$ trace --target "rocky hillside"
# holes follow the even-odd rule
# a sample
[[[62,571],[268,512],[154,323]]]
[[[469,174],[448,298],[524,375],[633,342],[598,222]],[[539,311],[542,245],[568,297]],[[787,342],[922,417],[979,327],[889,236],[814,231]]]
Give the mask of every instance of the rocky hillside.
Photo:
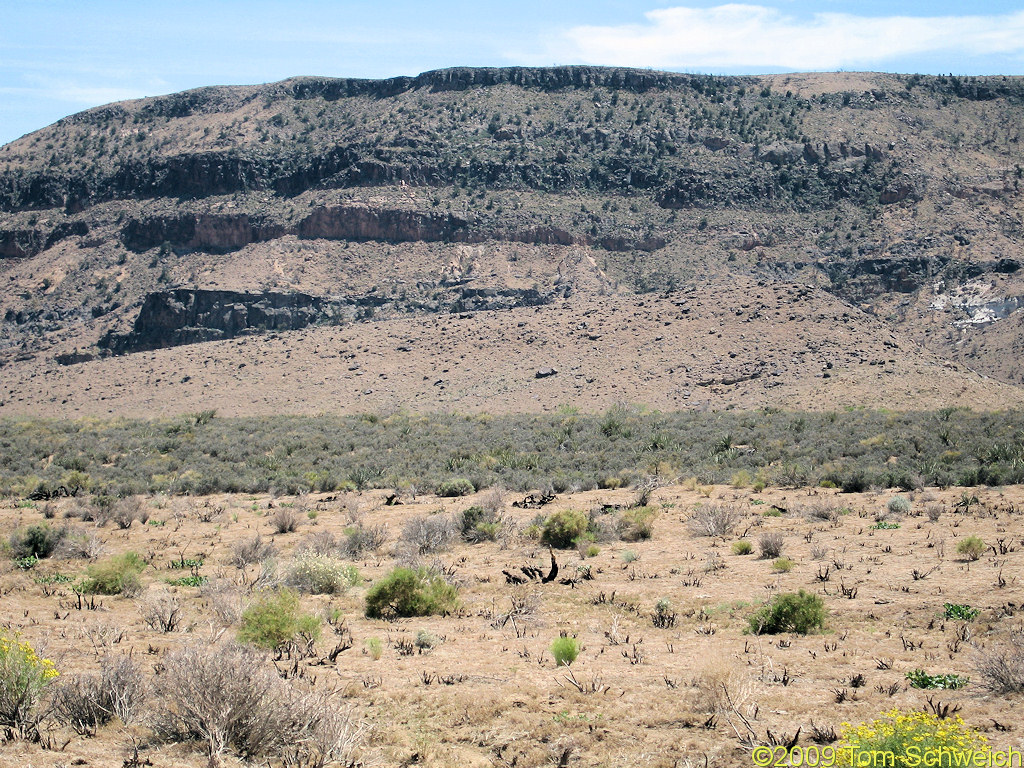
[[[1019,308],[1024,302],[1021,201],[1024,80],[843,73],[731,78],[587,67],[541,69],[451,69],[380,81],[304,77],[269,85],[212,88],[89,109],[0,148],[0,358],[6,382],[25,382],[89,360],[102,366],[127,353],[238,338],[240,357],[254,353],[246,338],[318,326],[361,328],[413,319],[494,311],[492,322],[522,323],[522,310],[578,313],[681,300],[688,292],[757,284],[772,292],[802,286],[827,299],[857,328],[847,342],[858,357],[869,361],[891,336],[902,341],[901,362],[977,374],[1006,382],[1009,401],[1024,374],[1007,352],[1021,345]],[[797,305],[772,337],[772,356],[793,357],[806,347],[795,318],[821,314]],[[742,313],[716,319],[726,338],[738,338],[737,323],[752,321]],[[637,388],[622,394],[664,403],[667,394]],[[681,347],[708,348],[704,339],[675,339]],[[960,397],[959,384],[942,385],[938,396]],[[749,350],[715,346],[716,354],[739,356]],[[11,386],[1,410],[19,399]],[[726,367],[706,377],[728,380]]]

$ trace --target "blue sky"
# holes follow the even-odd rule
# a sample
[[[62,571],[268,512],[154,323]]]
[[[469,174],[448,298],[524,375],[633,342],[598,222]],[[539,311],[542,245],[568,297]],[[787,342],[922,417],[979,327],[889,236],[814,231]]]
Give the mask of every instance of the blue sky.
[[[355,2],[249,0],[153,2],[110,0],[8,0],[0,24],[0,145],[79,110],[121,99],[167,93],[203,85],[269,82],[296,75],[385,77],[456,65],[491,66],[588,63],[729,74],[816,70],[856,70],[972,74],[1024,74],[1024,1],[967,4],[942,0],[923,2],[763,0],[740,3],[646,0],[522,0],[497,3],[448,0]]]

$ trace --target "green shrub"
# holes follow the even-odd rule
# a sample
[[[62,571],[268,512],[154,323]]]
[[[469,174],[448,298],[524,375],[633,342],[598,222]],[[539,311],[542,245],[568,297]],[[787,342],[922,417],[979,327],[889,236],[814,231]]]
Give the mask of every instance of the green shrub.
[[[752,553],[753,549],[751,542],[744,540],[740,540],[733,543],[731,547],[732,553],[736,555],[748,555]]]
[[[822,629],[828,612],[820,596],[801,590],[797,593],[785,593],[777,595],[757,612],[749,618],[749,630],[755,634],[776,634],[784,632],[792,632],[803,634]]]
[[[140,576],[146,566],[145,562],[135,551],[126,553],[108,558],[88,567],[86,579],[81,583],[80,591],[90,594],[116,595],[120,594],[130,597],[137,595],[142,591]]]
[[[642,506],[622,511],[618,524],[620,538],[625,541],[632,542],[650,539],[653,534],[653,528],[658,512],[655,508],[648,506]]]
[[[45,522],[16,531],[10,535],[10,553],[12,558],[16,560],[32,557],[39,559],[45,558],[51,555],[66,533],[65,529],[52,530]]]
[[[381,618],[389,620],[401,617],[423,616],[450,613],[457,605],[457,590],[439,575],[424,568],[415,569],[398,567],[371,587],[366,597],[366,615],[370,618]]]
[[[361,579],[355,566],[343,562],[333,557],[305,552],[296,557],[287,567],[285,578],[286,583],[302,592],[313,594],[342,594],[350,587],[360,583]]]
[[[794,566],[794,562],[790,559],[786,557],[779,557],[773,561],[772,567],[775,572],[782,573],[787,573],[791,571]]]
[[[577,638],[563,635],[553,641],[550,648],[552,655],[556,662],[556,666],[569,666],[576,660],[581,650],[581,644]]]
[[[944,603],[944,618],[965,621],[972,621],[980,615],[980,610],[967,604],[960,604]]]
[[[575,541],[587,532],[589,521],[586,515],[579,510],[559,510],[548,516],[544,522],[541,541],[555,548],[568,548],[574,546]]]
[[[624,563],[628,564],[634,562],[638,560],[638,556],[636,552],[632,550],[624,550],[620,556]]]
[[[500,520],[495,512],[486,510],[480,506],[471,506],[462,513],[460,526],[462,539],[471,543],[479,543],[485,541],[494,541],[497,537],[500,527]]]
[[[957,553],[963,555],[966,560],[973,561],[978,560],[987,548],[984,542],[980,537],[975,536],[971,536],[962,540],[957,546]]]
[[[900,524],[896,522],[891,522],[883,520],[869,526],[870,529],[879,530],[895,530],[900,528]]]
[[[916,669],[906,674],[906,678],[912,687],[922,689],[947,689],[954,690],[963,687],[969,683],[969,678],[955,674],[930,674],[920,669]]]
[[[841,742],[835,744],[835,756],[844,758],[842,765],[849,764],[850,755],[863,756],[864,764],[886,765],[895,768],[920,765],[931,765],[941,768],[958,765],[991,765],[991,752],[985,738],[967,726],[959,716],[940,718],[934,714],[923,712],[902,713],[894,708],[881,718],[854,727],[844,726]]]
[[[456,478],[440,482],[437,489],[437,495],[443,497],[456,497],[465,496],[474,493],[475,489],[471,481],[464,478]]]
[[[7,729],[23,739],[37,736],[39,717],[36,709],[46,686],[60,674],[51,660],[39,657],[31,645],[5,630],[0,630],[0,730]]]
[[[293,642],[304,640],[308,642],[318,639],[320,631],[320,619],[310,614],[302,613],[298,593],[289,589],[283,589],[263,594],[242,613],[237,638],[241,642],[269,650],[277,650]]]
[[[886,507],[888,512],[892,514],[897,514],[904,515],[908,513],[911,507],[910,503],[905,497],[897,495],[888,501]]]
[[[383,653],[383,644],[379,637],[371,637],[366,642],[367,649],[372,659],[376,661],[380,659]]]

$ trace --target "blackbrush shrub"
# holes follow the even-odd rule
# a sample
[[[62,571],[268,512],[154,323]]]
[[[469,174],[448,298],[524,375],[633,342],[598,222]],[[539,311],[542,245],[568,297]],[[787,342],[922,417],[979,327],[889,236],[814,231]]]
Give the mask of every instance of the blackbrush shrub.
[[[110,508],[110,520],[120,529],[129,529],[134,521],[142,519],[144,515],[144,504],[141,497],[125,497],[114,502]]]
[[[281,534],[293,532],[302,524],[302,516],[293,507],[279,506],[269,518],[269,522],[277,533]]]
[[[336,558],[325,555],[319,555],[307,551],[296,556],[286,567],[285,583],[303,592],[314,594],[342,594],[350,587],[360,583],[361,579],[355,566],[347,564]]]
[[[141,593],[142,589],[140,575],[147,565],[140,555],[134,552],[127,552],[90,565],[86,571],[87,577],[81,584],[81,591],[92,594],[135,596]]]
[[[410,519],[403,528],[399,544],[403,548],[408,549],[418,555],[429,554],[446,550],[458,540],[460,527],[456,520],[450,516],[439,512],[431,515],[421,516]]]
[[[42,559],[48,557],[53,553],[67,533],[66,528],[53,529],[46,522],[18,530],[10,535],[10,554],[13,559],[20,559],[30,557]]]
[[[708,536],[726,536],[731,533],[740,520],[740,514],[735,508],[727,506],[713,505],[708,504],[695,509],[688,522],[689,527],[695,535]]]
[[[375,553],[383,546],[387,539],[388,528],[386,524],[370,525],[357,524],[345,530],[345,540],[341,546],[342,551],[346,557],[355,558],[364,553]]]
[[[975,663],[976,668],[982,679],[985,687],[997,694],[1024,693],[1024,635],[1015,632],[1008,642],[997,644],[993,643],[978,652]]]
[[[164,671],[153,680],[158,700],[155,725],[157,733],[166,741],[205,741],[212,763],[231,746],[244,758],[253,758],[281,748],[286,740],[293,737],[286,725],[292,722],[284,694],[283,683],[275,670],[267,665],[262,655],[237,645],[226,645],[212,650],[204,645],[195,644],[169,654],[164,658]]]
[[[232,547],[231,562],[237,568],[241,569],[251,564],[262,562],[274,556],[276,549],[271,543],[265,542],[259,534],[255,534],[252,538],[237,542]]]
[[[298,594],[290,589],[280,589],[262,594],[242,612],[237,638],[240,642],[269,650],[280,650],[292,645],[308,645],[318,639],[320,632],[320,619],[313,615],[302,612]]]
[[[154,593],[151,593],[141,600],[139,609],[143,619],[148,626],[155,631],[165,632],[171,632],[177,629],[183,618],[181,605],[176,596],[165,590]]]
[[[440,483],[437,488],[437,495],[443,497],[456,497],[468,495],[474,493],[475,489],[472,482],[465,478],[454,478]]]
[[[482,506],[471,506],[462,512],[460,524],[462,539],[470,543],[476,543],[495,540],[501,527],[501,519],[497,512],[486,509]]]
[[[107,654],[102,660],[99,674],[81,674],[61,679],[54,692],[52,704],[55,718],[62,724],[70,727],[81,735],[95,734],[97,728],[116,717],[127,725],[132,723],[138,715],[146,698],[146,685],[141,666],[131,656],[120,654]]]
[[[797,593],[783,593],[776,596],[748,619],[750,631],[755,634],[776,634],[784,632],[792,632],[803,634],[824,628],[827,611],[820,596],[801,590]]]
[[[618,524],[620,538],[624,541],[633,542],[650,539],[653,535],[654,524],[659,512],[654,508],[649,506],[642,506],[626,510],[620,514]]]
[[[242,595],[240,589],[232,580],[222,577],[213,577],[200,587],[200,596],[205,600],[208,607],[221,624],[225,626],[231,626],[240,620],[243,609]]]
[[[759,537],[758,542],[759,550],[761,559],[772,559],[780,557],[784,546],[784,538],[780,533],[773,532],[763,534]]]
[[[587,515],[577,510],[567,509],[554,512],[545,519],[540,540],[556,548],[569,548],[575,545],[576,540],[583,536],[588,531],[589,521]]]
[[[62,537],[54,553],[54,557],[65,559],[86,559],[93,560],[100,556],[105,550],[105,546],[100,538],[94,531],[68,528]]]
[[[417,569],[398,567],[371,587],[366,596],[366,617],[391,620],[402,617],[422,616],[449,613],[457,607],[457,589],[437,573],[425,568]]]

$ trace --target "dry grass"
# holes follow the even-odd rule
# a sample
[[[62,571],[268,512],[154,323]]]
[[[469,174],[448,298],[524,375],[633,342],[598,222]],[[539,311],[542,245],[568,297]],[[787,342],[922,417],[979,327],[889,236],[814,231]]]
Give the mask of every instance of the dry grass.
[[[461,608],[452,615],[387,622],[365,619],[363,597],[395,563],[387,556],[362,554],[350,561],[368,581],[341,594],[302,596],[303,610],[325,619],[312,657],[277,662],[244,651],[232,665],[287,684],[288,718],[318,710],[318,738],[370,764],[397,765],[416,757],[419,765],[557,765],[568,749],[570,766],[684,766],[687,760],[723,766],[750,760],[743,745],[801,731],[803,744],[814,731],[873,718],[886,708],[923,708],[935,693],[908,688],[903,675],[914,669],[971,676],[970,686],[937,695],[999,746],[1014,744],[1015,733],[992,726],[1014,724],[1020,664],[1016,586],[1024,576],[1024,550],[962,563],[954,544],[971,534],[994,542],[1018,525],[1024,488],[972,489],[979,500],[967,514],[905,517],[901,529],[872,529],[878,497],[813,489],[757,493],[717,486],[708,502],[697,488],[663,486],[655,497],[661,513],[652,539],[628,543],[609,541],[584,561],[573,550],[557,553],[561,574],[575,582],[507,586],[501,572],[527,564],[547,570],[549,553],[518,534],[506,542],[450,543],[438,564],[460,587]],[[100,673],[104,658],[132,658],[155,691],[131,719],[145,759],[193,768],[207,765],[211,743],[229,765],[235,752],[259,750],[286,760],[276,735],[212,736],[201,743],[160,744],[149,737],[149,723],[179,721],[164,734],[198,732],[166,708],[169,670],[203,666],[190,656],[228,646],[247,593],[264,577],[258,560],[236,568],[239,548],[265,550],[254,534],[266,530],[266,497],[222,496],[210,500],[227,513],[208,523],[188,515],[175,533],[160,525],[96,529],[110,555],[133,549],[150,557],[141,598],[101,597],[80,609],[68,585],[35,580],[61,572],[77,578],[85,569],[82,560],[45,559],[27,573],[4,561],[0,577],[9,622],[57,663],[68,683]],[[770,596],[803,588],[823,597],[830,614],[822,634],[762,636],[746,635],[748,617]],[[732,555],[726,542],[691,530],[693,512],[711,506],[730,510],[734,526],[782,536],[795,567],[788,573],[773,573],[771,561]],[[69,717],[55,729],[71,739],[61,759],[121,764],[124,742],[116,717],[81,729],[96,736],[80,737]],[[398,507],[382,506],[384,491],[363,493],[364,523],[392,531],[381,552],[391,552],[409,520],[435,519],[439,500],[424,496]],[[316,533],[276,537],[282,560],[342,540],[351,523],[342,502],[317,500]],[[633,491],[626,489],[560,496],[544,511],[632,503]],[[185,557],[205,556],[200,572],[211,580],[201,587],[169,587],[163,581],[183,574],[165,565],[180,558],[186,541]],[[148,605],[178,603],[191,631],[165,632],[142,615]],[[584,649],[570,668],[556,668],[548,647],[561,632],[578,637]],[[42,518],[43,510],[0,506],[0,536]],[[17,741],[0,747],[0,763],[39,763],[43,754],[36,745]],[[941,621],[943,602],[966,603],[982,610],[963,638],[962,622]],[[802,513],[811,504],[852,510],[834,520]],[[152,515],[170,521],[188,499],[171,498]],[[522,530],[537,512],[504,508],[501,513]],[[480,495],[447,502],[446,518],[482,501]],[[961,492],[934,490],[932,503],[951,509]],[[665,598],[676,618],[655,626],[656,605]],[[794,510],[779,517],[762,516],[769,503]],[[372,638],[382,641],[379,661],[366,648]],[[589,566],[592,580],[579,579],[578,566]],[[363,723],[374,727],[368,740],[363,738]],[[621,555],[628,549],[638,556],[629,563]]]

